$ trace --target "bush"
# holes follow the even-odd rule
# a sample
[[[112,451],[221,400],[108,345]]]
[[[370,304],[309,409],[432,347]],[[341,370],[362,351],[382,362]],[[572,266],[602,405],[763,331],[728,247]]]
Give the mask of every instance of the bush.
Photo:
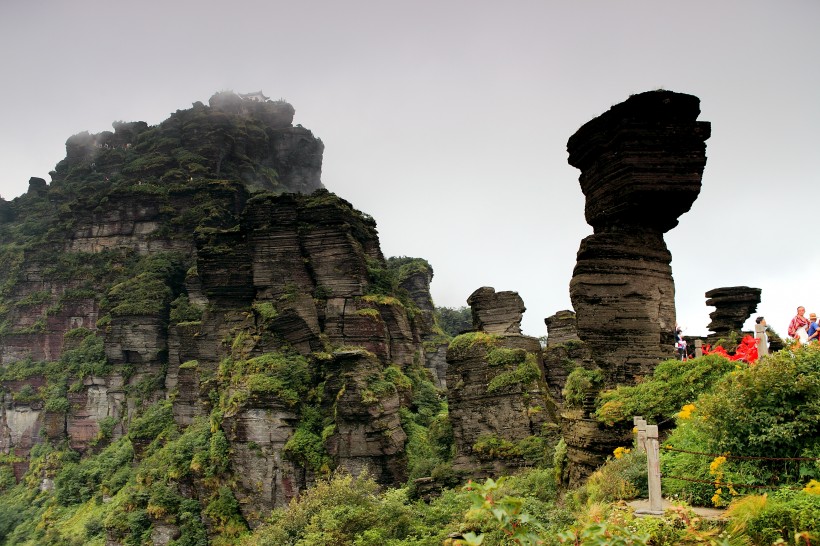
[[[566,406],[577,408],[582,407],[589,393],[595,389],[603,380],[603,376],[600,370],[589,370],[582,367],[577,367],[568,374],[562,394]]]
[[[665,443],[677,449],[714,454],[760,457],[817,457],[820,453],[820,360],[820,348],[808,346],[792,352],[785,350],[762,359],[757,365],[737,369],[719,380],[710,393],[703,394],[687,411],[679,413],[678,426]],[[726,504],[733,495],[744,493],[744,484],[774,486],[799,482],[820,475],[820,469],[816,461],[739,460],[728,457],[724,461],[689,453],[665,451],[661,455],[665,475],[699,479],[718,483],[713,485],[692,484],[664,478],[664,490],[689,496],[692,502]]]
[[[685,361],[673,360],[662,361],[655,369],[652,377],[634,386],[621,386],[604,392],[599,395],[599,406],[594,415],[598,420],[609,425],[622,422],[631,423],[634,415],[641,415],[650,422],[658,422],[670,418],[685,404],[693,401],[702,393],[711,391],[717,381],[730,372],[747,365],[733,362],[719,355],[709,355]]]

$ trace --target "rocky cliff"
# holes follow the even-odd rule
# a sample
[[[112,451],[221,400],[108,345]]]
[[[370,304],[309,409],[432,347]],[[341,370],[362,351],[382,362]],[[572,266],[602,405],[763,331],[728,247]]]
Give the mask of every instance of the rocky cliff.
[[[443,408],[445,338],[436,329],[429,289],[433,269],[421,258],[383,258],[374,220],[322,188],[320,177],[323,144],[306,129],[292,125],[294,108],[283,101],[256,101],[221,92],[205,104],[176,112],[159,125],[117,122],[113,132],[75,134],[66,142],[66,158],[57,165],[50,184],[33,178],[28,193],[0,206],[0,355],[3,404],[0,408],[0,466],[14,472],[16,479],[38,479],[63,496],[77,475],[76,467],[69,476],[65,462],[42,467],[44,454],[83,466],[116,453],[123,458],[123,472],[137,473],[105,487],[106,497],[114,502],[104,525],[108,545],[129,542],[138,531],[155,543],[200,534],[230,536],[231,525],[255,526],[275,507],[282,506],[318,478],[340,467],[356,474],[367,471],[384,484],[397,484],[430,471],[408,460],[409,436],[421,437]],[[82,491],[59,502],[84,500],[101,486],[90,476]],[[182,505],[200,515],[191,521],[179,516]]]

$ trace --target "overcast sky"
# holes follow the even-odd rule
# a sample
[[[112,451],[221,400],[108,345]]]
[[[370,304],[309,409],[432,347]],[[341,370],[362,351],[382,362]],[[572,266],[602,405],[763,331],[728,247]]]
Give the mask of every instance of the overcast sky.
[[[758,310],[781,335],[798,304],[820,313],[818,234],[820,131],[820,3],[816,0],[558,1],[334,0],[314,1],[106,0],[1,0],[0,5],[0,104],[0,195],[8,200],[26,191],[29,176],[44,177],[65,154],[64,140],[76,132],[110,130],[113,120],[158,122],[219,90],[256,91],[294,104],[296,120],[326,143],[322,178],[325,186],[377,220],[384,254],[425,257],[436,271],[431,290],[437,305],[459,307],[481,285],[519,292],[525,302],[524,333],[545,335],[544,317],[571,306],[568,289],[580,240],[593,231],[586,223],[577,170],[567,165],[566,140],[584,123],[635,93],[661,88],[699,96],[703,120],[712,122],[701,195],[666,238],[673,257],[678,320],[688,334],[705,334],[709,318],[704,293],[715,287],[745,285],[764,289]]]

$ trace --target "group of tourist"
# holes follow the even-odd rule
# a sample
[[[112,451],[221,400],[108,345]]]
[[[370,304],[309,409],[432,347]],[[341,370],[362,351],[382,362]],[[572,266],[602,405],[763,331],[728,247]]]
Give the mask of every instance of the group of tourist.
[[[808,320],[805,316],[805,307],[801,306],[797,308],[797,314],[791,321],[788,328],[788,335],[791,339],[799,341],[803,344],[813,342],[817,342],[820,337],[820,324],[815,313],[810,313]]]

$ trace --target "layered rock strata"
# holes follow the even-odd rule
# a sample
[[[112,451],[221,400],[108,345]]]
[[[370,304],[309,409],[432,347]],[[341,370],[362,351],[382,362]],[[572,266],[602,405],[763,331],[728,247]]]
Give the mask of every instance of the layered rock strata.
[[[497,292],[491,287],[481,287],[473,292],[467,299],[467,303],[471,307],[473,320],[473,330],[482,331],[493,334],[521,333],[520,327],[523,314],[526,310],[523,301],[516,292],[509,291]]]
[[[34,178],[27,194],[0,206],[0,358],[3,402],[0,406],[0,451],[14,454],[16,477],[24,475],[28,452],[38,443],[53,442],[86,454],[132,431],[133,422],[153,403],[166,398],[173,420],[182,428],[206,424],[216,439],[227,439],[224,483],[230,485],[245,520],[254,527],[275,507],[285,505],[318,477],[338,467],[357,474],[367,469],[380,483],[397,485],[407,479],[406,437],[398,410],[412,410],[415,385],[427,387],[428,406],[443,402],[433,385],[445,385],[445,344],[436,332],[429,288],[433,269],[423,260],[412,258],[384,259],[374,221],[320,186],[322,144],[307,129],[292,126],[293,108],[282,101],[251,103],[232,94],[218,94],[208,107],[199,103],[153,128],[144,123],[114,123],[114,132],[75,135],[66,142],[67,158],[56,167],[51,185]],[[172,485],[183,495],[211,499],[213,484],[181,482]],[[132,438],[137,459],[144,455],[153,437]],[[155,521],[155,532],[164,534],[162,521]]]
[[[705,293],[706,305],[715,307],[715,311],[710,314],[711,321],[707,328],[712,332],[707,338],[710,342],[720,338],[731,332],[740,332],[747,319],[756,311],[761,299],[761,289],[742,286],[728,287],[716,288]]]
[[[636,95],[582,126],[568,141],[569,163],[582,171],[579,180],[586,199],[585,217],[595,232],[582,241],[570,286],[570,294],[576,314],[579,337],[587,343],[605,374],[607,385],[633,382],[636,377],[649,373],[657,361],[673,354],[675,326],[674,285],[671,273],[671,257],[662,235],[677,225],[679,216],[689,210],[699,193],[705,161],[705,141],[710,135],[710,123],[696,120],[700,112],[698,97],[667,91],[653,91]]]
[[[689,210],[699,193],[705,160],[705,141],[710,137],[710,123],[696,120],[700,112],[698,97],[667,91],[652,91],[632,96],[581,127],[568,141],[569,163],[581,171],[579,182],[586,198],[585,217],[595,232],[582,241],[570,286],[570,295],[576,314],[578,335],[587,345],[594,363],[602,371],[605,387],[632,383],[651,372],[657,362],[673,355],[675,320],[674,285],[670,264],[671,256],[662,235],[677,225],[679,216]],[[576,456],[569,461],[588,471],[604,459],[594,455],[589,461]],[[567,443],[579,453],[585,450],[586,441],[573,440],[577,435],[566,434]]]
[[[547,391],[540,354],[540,342],[535,338],[517,333],[524,305],[516,292],[497,293],[491,288],[485,287],[475,291],[468,301],[472,309],[474,324],[487,324],[492,333],[486,330],[462,334],[452,341],[447,352],[447,388],[450,420],[452,424],[456,450],[453,467],[457,470],[475,476],[503,474],[518,466],[533,464],[554,433],[557,417],[554,404]]]
[[[545,318],[545,322],[547,329],[547,346],[565,343],[569,341],[577,341],[581,339],[578,336],[576,322],[576,314],[570,310],[562,310],[549,317]]]

